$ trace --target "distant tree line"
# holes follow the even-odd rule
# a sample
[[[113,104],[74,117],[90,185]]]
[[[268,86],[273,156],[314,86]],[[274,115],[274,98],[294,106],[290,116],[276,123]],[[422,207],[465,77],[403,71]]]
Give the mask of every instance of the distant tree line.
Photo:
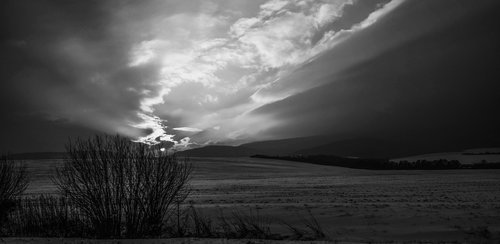
[[[388,159],[364,158],[359,158],[343,157],[328,155],[295,155],[279,156],[259,155],[255,155],[251,157],[258,158],[276,159],[302,162],[323,165],[335,166],[359,169],[382,170],[433,170],[456,169],[500,169],[500,162],[494,163],[489,163],[484,161],[472,164],[462,164],[457,160],[448,160],[444,159],[432,160],[402,161],[392,161]]]

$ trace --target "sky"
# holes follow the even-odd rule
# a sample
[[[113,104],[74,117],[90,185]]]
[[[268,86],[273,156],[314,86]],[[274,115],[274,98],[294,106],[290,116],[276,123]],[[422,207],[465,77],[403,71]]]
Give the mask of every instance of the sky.
[[[327,135],[337,138],[372,137],[433,143],[439,146],[454,144],[470,147],[483,145],[496,146],[500,139],[498,107],[499,101],[498,56],[499,31],[496,24],[500,4],[493,0],[476,1],[456,0],[429,1],[401,0],[191,0],[184,1],[162,0],[133,1],[129,0],[82,1],[72,0],[2,0],[0,45],[2,64],[0,68],[1,150],[15,152],[44,151],[61,151],[69,138],[100,133],[124,135],[139,143],[158,144],[178,150],[211,144],[235,145],[246,142],[318,135]]]

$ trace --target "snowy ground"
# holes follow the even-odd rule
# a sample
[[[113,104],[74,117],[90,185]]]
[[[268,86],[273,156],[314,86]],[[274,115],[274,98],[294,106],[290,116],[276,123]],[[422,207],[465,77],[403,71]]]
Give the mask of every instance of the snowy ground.
[[[431,241],[497,243],[500,238],[500,170],[381,171],[361,170],[276,160],[244,158],[202,158],[191,160],[196,168],[191,184],[193,191],[189,201],[207,214],[215,217],[222,211],[228,213],[235,210],[257,209],[262,215],[300,225],[308,207],[318,219],[328,236],[333,240],[349,242]],[[60,161],[27,161],[30,172],[34,173],[33,182],[27,190],[27,194],[46,193],[53,193],[57,190],[51,183],[50,178],[54,168]],[[285,231],[282,225],[275,225],[275,231]],[[220,240],[199,243],[227,243]],[[145,243],[170,243],[157,240]]]

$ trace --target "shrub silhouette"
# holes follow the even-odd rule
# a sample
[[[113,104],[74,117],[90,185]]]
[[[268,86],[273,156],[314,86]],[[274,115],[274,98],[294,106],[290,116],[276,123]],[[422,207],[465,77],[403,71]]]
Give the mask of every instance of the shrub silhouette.
[[[8,160],[7,157],[3,157],[0,161],[0,229],[6,220],[9,212],[15,207],[16,198],[24,192],[28,185],[28,176],[25,167],[13,161]]]
[[[260,214],[258,210],[252,210],[251,208],[246,211],[233,211],[229,218],[221,211],[219,219],[220,223],[219,224],[220,229],[223,231],[223,236],[227,238],[235,238],[239,239],[243,238],[266,239],[277,239],[281,238],[281,237],[272,233],[271,228],[272,219],[269,218]]]
[[[19,199],[15,209],[9,215],[9,224],[6,228],[10,234],[21,236],[56,237],[81,237],[88,236],[86,227],[88,226],[85,219],[77,209],[65,198],[57,196],[47,195],[40,195],[38,196],[30,196]]]
[[[191,213],[190,217],[192,220],[192,230],[193,234],[192,235],[196,237],[203,237],[208,238],[213,237],[217,237],[217,234],[212,219],[209,218],[203,215],[201,211],[196,209],[192,204],[190,207]]]
[[[69,142],[66,147],[68,157],[65,161],[63,167],[57,169],[56,176],[53,180],[63,197],[67,197],[88,220],[90,227],[96,237],[124,237],[128,238],[151,237],[160,235],[166,221],[172,214],[172,206],[177,202],[182,202],[187,197],[188,191],[187,185],[192,171],[191,165],[186,162],[181,162],[173,155],[168,155],[146,145],[132,142],[128,139],[118,136],[96,136],[88,140],[77,139]]]

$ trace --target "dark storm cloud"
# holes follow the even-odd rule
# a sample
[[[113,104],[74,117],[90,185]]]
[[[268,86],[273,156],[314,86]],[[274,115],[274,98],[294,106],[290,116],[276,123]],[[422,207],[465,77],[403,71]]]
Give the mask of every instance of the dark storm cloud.
[[[129,136],[142,136],[145,132],[133,127],[122,121],[138,122],[135,111],[138,107],[141,96],[140,91],[144,89],[153,89],[148,81],[155,78],[150,66],[127,68],[128,50],[131,41],[127,37],[114,32],[110,25],[110,14],[120,4],[112,1],[34,1],[15,0],[17,1],[3,1],[1,18],[2,32],[0,48],[2,52],[2,66],[0,70],[2,96],[1,103],[3,121],[1,130],[5,132],[2,138],[2,149],[19,148],[12,142],[26,140],[50,141],[56,138],[80,133],[68,133],[70,127],[78,131],[88,131],[84,135],[97,131],[111,133],[119,133]],[[48,144],[59,145],[55,150],[61,150],[60,140]],[[40,131],[32,134],[34,124]]]
[[[500,90],[498,60],[500,32],[495,23],[500,13],[499,3],[492,1],[410,1],[372,27],[354,36],[348,41],[296,72],[301,77],[309,77],[322,86],[257,109],[252,113],[268,115],[280,121],[279,125],[265,132],[276,137],[304,136],[314,134],[327,134],[340,138],[373,137],[405,142],[408,146],[427,146],[424,150],[453,150],[470,147],[500,145],[500,115],[495,112],[500,101],[498,94]],[[367,53],[365,60],[357,60],[341,70],[336,69],[334,63],[347,64],[338,58],[345,56],[345,50],[354,55],[360,52]],[[295,74],[290,74],[291,79],[296,79]]]

